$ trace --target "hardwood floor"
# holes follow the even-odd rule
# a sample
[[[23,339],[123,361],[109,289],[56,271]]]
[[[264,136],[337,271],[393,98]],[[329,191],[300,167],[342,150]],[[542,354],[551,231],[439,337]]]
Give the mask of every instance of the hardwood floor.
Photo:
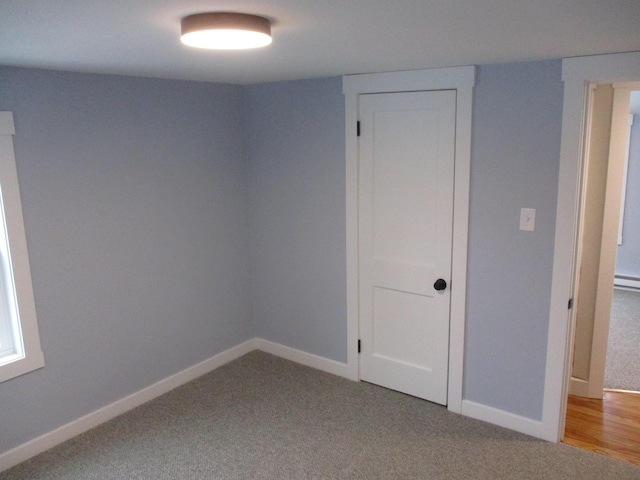
[[[582,448],[640,465],[640,393],[632,392],[605,391],[603,400],[585,398],[569,395],[565,431],[564,443]]]

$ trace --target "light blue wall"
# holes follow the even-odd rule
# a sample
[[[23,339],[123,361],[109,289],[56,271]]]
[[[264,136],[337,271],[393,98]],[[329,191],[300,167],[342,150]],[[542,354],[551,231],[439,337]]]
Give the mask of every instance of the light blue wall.
[[[618,252],[616,268],[616,274],[633,277],[640,279],[640,115],[634,115],[634,123],[631,130],[627,185],[623,229],[623,243],[618,248]]]
[[[480,66],[474,100],[472,140],[470,218],[464,398],[533,419],[541,419],[549,312],[561,129],[563,90],[560,61]],[[535,232],[519,231],[519,216],[521,207],[537,209]]]
[[[345,363],[346,359],[344,100],[340,78],[283,82],[245,87],[4,68],[0,70],[0,110],[14,111],[17,130],[15,144],[36,302],[47,365],[44,369],[0,384],[0,453],[16,446],[254,336]],[[535,419],[541,418],[562,109],[561,61],[481,66],[474,101],[465,386],[464,398]],[[518,231],[519,208],[537,208],[536,232]]]
[[[248,219],[242,128],[242,87],[237,86],[2,68],[0,72],[0,110],[14,111],[17,134],[14,141],[38,318],[46,368],[0,384],[0,453],[25,442],[253,337],[250,321]]]
[[[471,207],[469,257],[469,289],[465,375],[465,398],[537,420],[541,416],[545,365],[560,144],[562,102],[561,61],[481,66],[475,96],[472,146]],[[344,107],[338,78],[309,81],[278,83],[248,87],[246,99],[253,268],[254,316],[257,336],[339,361],[346,361],[346,333],[344,283],[345,236],[344,213]],[[536,232],[520,232],[518,228],[520,207],[537,208]]]
[[[251,86],[246,89],[246,130],[249,159],[249,186],[251,209],[251,233],[253,300],[253,314],[257,336],[301,350],[346,363],[346,277],[344,97],[340,78],[275,83]]]

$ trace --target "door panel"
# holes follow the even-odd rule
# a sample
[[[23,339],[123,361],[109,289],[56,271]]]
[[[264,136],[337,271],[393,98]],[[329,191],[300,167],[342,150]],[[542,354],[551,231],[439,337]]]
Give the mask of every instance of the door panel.
[[[423,314],[429,311],[431,306],[428,297],[394,290],[374,287],[374,316],[373,320],[374,340],[373,350],[376,356],[418,368],[429,364],[429,349],[424,347],[423,339],[429,338],[427,323],[423,321]]]
[[[360,335],[362,342],[360,365],[361,379],[446,405],[448,364],[450,288],[437,292],[433,286],[438,277],[450,282],[452,232],[455,123],[455,90],[361,95],[359,111],[361,122],[359,177],[359,227]]]

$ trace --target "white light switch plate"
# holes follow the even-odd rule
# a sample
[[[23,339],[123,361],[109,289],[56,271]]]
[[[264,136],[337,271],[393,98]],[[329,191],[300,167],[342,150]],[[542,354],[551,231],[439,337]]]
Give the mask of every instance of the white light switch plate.
[[[519,229],[525,231],[535,231],[535,224],[536,210],[531,208],[521,208],[520,219],[520,224]]]

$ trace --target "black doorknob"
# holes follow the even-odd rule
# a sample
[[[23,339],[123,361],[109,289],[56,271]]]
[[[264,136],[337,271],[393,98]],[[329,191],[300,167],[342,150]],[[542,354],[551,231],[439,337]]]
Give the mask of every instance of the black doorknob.
[[[447,285],[447,282],[443,279],[438,279],[434,284],[434,289],[438,291],[440,291],[446,289]]]

